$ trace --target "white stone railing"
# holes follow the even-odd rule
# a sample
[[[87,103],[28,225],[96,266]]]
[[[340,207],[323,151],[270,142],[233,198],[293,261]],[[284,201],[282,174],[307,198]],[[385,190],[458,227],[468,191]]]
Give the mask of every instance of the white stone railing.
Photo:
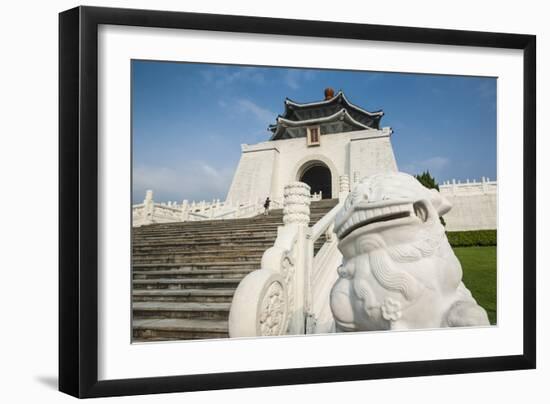
[[[133,205],[132,211],[133,223],[134,227],[155,223],[213,220],[243,218],[255,216],[264,211],[264,200],[251,201],[245,202],[234,202],[227,201],[223,202],[218,199],[209,202],[205,201],[189,203],[186,199],[180,205],[176,202],[158,203],[153,201],[153,191],[147,191],[145,201],[141,204]],[[270,209],[282,208],[282,203],[277,200],[271,200]]]
[[[309,185],[297,181],[286,186],[284,191],[283,226],[279,227],[274,246],[264,252],[261,262],[261,268],[247,275],[240,283],[233,298],[229,318],[229,337],[289,335],[330,332],[333,325],[329,302],[330,290],[337,277],[337,268],[341,262],[341,256],[337,248],[337,238],[333,231],[335,216],[342,206],[349,191],[349,180],[346,175],[340,178],[340,202],[318,222],[313,227],[309,228],[311,195]],[[323,234],[326,241],[314,257],[314,244]]]
[[[306,326],[308,334],[319,333],[326,333],[331,331],[333,324],[332,313],[330,309],[330,291],[334,283],[338,279],[337,269],[343,259],[337,247],[338,239],[334,231],[334,222],[337,214],[343,206],[345,200],[340,200],[339,203],[312,227],[308,240],[309,246],[307,248],[313,252],[315,244],[322,236],[326,239],[316,255],[311,254],[312,260],[308,276],[309,286],[305,289],[309,291],[307,298],[307,307],[308,313]]]
[[[311,194],[311,201],[320,201],[322,198],[322,191],[319,191],[319,192]]]
[[[337,269],[342,261],[342,256],[337,247],[338,239],[334,231],[334,224],[336,216],[342,207],[350,191],[349,178],[346,174],[339,178],[340,187],[338,204],[333,208],[311,228],[308,248],[311,252],[312,259],[308,277],[309,283],[307,301],[307,313],[306,333],[310,334],[321,333],[333,332],[334,322],[330,306],[330,291],[338,277]],[[313,254],[315,243],[324,235],[325,241],[317,253]]]
[[[261,268],[247,275],[240,283],[233,298],[229,318],[229,337],[266,336],[305,333],[305,297],[306,273],[304,269],[307,265],[306,237],[309,232],[308,228],[311,198],[309,186],[298,181],[286,186],[284,191],[283,226],[278,227],[278,233],[274,246],[264,252],[261,262]]]
[[[497,181],[492,181],[487,177],[482,177],[480,182],[478,181],[471,181],[468,179],[464,182],[454,180],[446,181],[439,185],[440,193],[444,195],[468,195],[491,194],[497,194]]]

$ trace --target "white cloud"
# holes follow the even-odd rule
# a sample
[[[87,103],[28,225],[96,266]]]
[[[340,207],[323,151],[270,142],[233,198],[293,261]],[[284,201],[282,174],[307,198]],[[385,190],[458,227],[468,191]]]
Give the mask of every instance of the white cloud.
[[[242,67],[236,70],[222,67],[216,67],[207,69],[201,71],[201,75],[206,82],[215,84],[218,87],[222,87],[230,85],[236,82],[248,81],[257,84],[263,84],[266,82],[264,73],[257,68],[251,67]]]
[[[450,162],[449,158],[439,156],[435,156],[421,161],[420,163],[433,170],[439,170],[444,168],[448,166]]]
[[[268,123],[275,120],[277,114],[269,110],[258,105],[252,101],[247,99],[239,99],[235,102],[240,112],[244,112],[245,113],[249,112],[259,120],[267,124]]]
[[[153,167],[142,165],[135,167],[133,173],[133,202],[139,202],[144,198],[146,190],[151,189],[154,193],[154,200],[159,202],[168,201],[176,201],[180,202],[184,199],[191,201],[210,200],[217,198],[224,200],[232,179],[234,167],[217,168],[203,161],[189,161],[182,167]]]
[[[438,179],[446,168],[450,165],[451,161],[449,158],[441,156],[434,156],[428,158],[407,163],[400,165],[400,171],[406,172],[413,175],[420,174],[427,170]]]
[[[308,70],[293,69],[285,70],[284,76],[284,80],[288,87],[295,90],[301,87],[303,81],[308,81],[314,79],[315,76],[315,72]]]

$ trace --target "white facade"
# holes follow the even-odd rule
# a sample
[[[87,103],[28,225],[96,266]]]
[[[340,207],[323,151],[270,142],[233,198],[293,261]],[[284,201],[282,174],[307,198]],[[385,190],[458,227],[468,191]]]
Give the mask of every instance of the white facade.
[[[236,202],[264,199],[268,196],[274,200],[282,200],[284,185],[300,180],[303,173],[309,168],[316,165],[326,166],[330,171],[331,177],[332,198],[338,198],[339,181],[340,176],[348,175],[352,185],[364,177],[376,173],[397,171],[397,166],[390,139],[391,128],[383,128],[379,130],[373,129],[321,135],[319,145],[308,146],[307,138],[303,137],[268,141],[252,145],[242,145],[242,155],[227,196],[227,201]]]

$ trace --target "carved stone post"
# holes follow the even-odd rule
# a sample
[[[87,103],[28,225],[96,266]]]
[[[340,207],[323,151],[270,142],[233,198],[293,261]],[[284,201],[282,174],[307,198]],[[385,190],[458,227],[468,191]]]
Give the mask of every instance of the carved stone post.
[[[293,182],[285,186],[284,191],[283,221],[285,225],[292,224],[305,225],[306,227],[309,223],[310,217],[310,211],[309,207],[311,202],[310,193],[310,188],[307,184],[300,182]]]
[[[340,185],[339,194],[339,200],[341,200],[345,199],[350,191],[350,185],[349,176],[347,175],[341,175],[339,178],[339,187]]]
[[[147,190],[144,202],[144,224],[149,224],[153,223],[154,210],[153,191],[151,190]]]
[[[293,182],[284,187],[284,197],[283,218],[284,226],[280,232],[296,233],[295,246],[292,250],[294,262],[294,274],[291,278],[287,277],[289,286],[289,299],[291,310],[291,315],[288,327],[288,334],[304,334],[308,308],[308,300],[309,290],[307,290],[310,280],[312,256],[311,245],[309,238],[310,230],[308,226],[310,219],[310,205],[311,201],[310,188],[307,184],[300,182]]]
[[[188,200],[183,200],[181,207],[181,220],[184,221],[188,221],[189,217],[189,205]]]

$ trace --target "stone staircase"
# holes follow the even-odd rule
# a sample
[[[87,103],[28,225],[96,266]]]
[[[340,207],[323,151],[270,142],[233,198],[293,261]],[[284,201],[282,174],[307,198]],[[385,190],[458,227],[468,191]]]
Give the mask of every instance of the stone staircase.
[[[155,341],[228,337],[228,317],[233,295],[240,281],[249,273],[260,268],[260,262],[264,251],[273,245],[277,234],[277,227],[283,224],[282,209],[270,211],[269,215],[242,219],[156,224],[133,228],[132,239],[132,266],[133,288],[132,292],[133,328],[133,341]],[[337,204],[337,199],[316,201],[311,204],[311,226]],[[317,251],[325,241],[321,238],[315,245]]]

